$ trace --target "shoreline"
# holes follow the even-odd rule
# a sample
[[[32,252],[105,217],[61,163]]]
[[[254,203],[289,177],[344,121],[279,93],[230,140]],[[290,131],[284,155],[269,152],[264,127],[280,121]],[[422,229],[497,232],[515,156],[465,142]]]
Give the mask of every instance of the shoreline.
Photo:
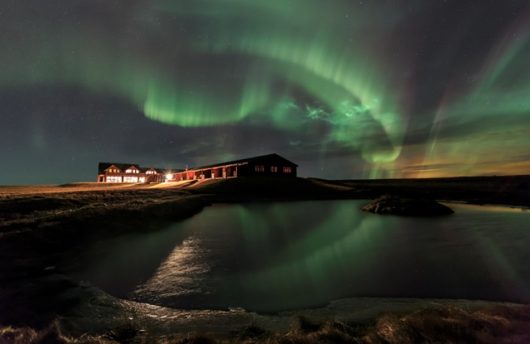
[[[37,322],[27,321],[6,321],[5,316],[0,321],[0,340],[6,332],[33,333],[56,336],[60,343],[121,343],[126,342],[173,343],[193,343],[197,342],[216,343],[289,343],[293,340],[300,343],[316,343],[334,338],[343,338],[335,342],[378,343],[395,343],[412,342],[419,337],[432,340],[461,341],[463,332],[468,340],[481,342],[486,329],[492,343],[526,343],[530,338],[530,305],[480,300],[359,297],[334,300],[323,306],[268,313],[258,313],[239,308],[224,310],[201,309],[191,310],[171,308],[117,298],[89,284],[69,282],[69,278],[51,273],[47,278],[56,284],[56,290],[47,288],[47,297],[54,300],[48,317]],[[33,311],[28,311],[26,317],[35,317]],[[394,329],[389,333],[389,327]]]

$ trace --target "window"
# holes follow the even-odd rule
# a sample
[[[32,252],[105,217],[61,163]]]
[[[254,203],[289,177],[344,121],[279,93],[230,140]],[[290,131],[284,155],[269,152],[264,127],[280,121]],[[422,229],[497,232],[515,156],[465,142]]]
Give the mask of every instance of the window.
[[[258,172],[265,172],[265,166],[261,165],[255,165],[255,171]]]
[[[276,166],[271,166],[271,172],[275,173],[278,172],[278,167]]]
[[[116,168],[117,167],[113,165],[106,169],[106,173],[120,173],[120,170]]]
[[[291,173],[292,171],[291,167],[283,167],[283,173]]]
[[[107,176],[106,178],[106,182],[109,183],[120,183],[122,182],[122,178],[119,176]]]
[[[130,168],[125,171],[128,174],[134,174],[139,173],[139,170],[133,167],[134,168]]]
[[[125,176],[124,178],[123,176],[123,182],[126,183],[137,183],[138,181],[138,177],[129,176]]]

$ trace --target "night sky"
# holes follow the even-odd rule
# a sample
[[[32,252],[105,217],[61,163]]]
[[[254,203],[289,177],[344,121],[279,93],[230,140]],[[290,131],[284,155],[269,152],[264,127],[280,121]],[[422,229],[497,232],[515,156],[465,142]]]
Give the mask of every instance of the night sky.
[[[329,178],[368,178],[522,174],[530,174],[530,2],[526,0],[372,0],[0,0],[0,184],[55,183],[74,181],[95,181],[98,161],[130,162],[159,167],[183,167],[275,152],[299,164],[299,175]]]

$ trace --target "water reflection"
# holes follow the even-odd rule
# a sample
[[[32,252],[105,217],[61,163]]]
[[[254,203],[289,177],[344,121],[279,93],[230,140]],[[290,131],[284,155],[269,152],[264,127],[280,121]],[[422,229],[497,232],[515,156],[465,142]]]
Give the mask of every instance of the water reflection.
[[[175,248],[156,270],[154,274],[145,282],[136,287],[132,294],[133,297],[140,300],[152,300],[152,302],[158,302],[161,300],[195,294],[200,294],[207,293],[206,282],[207,274],[210,270],[208,261],[205,257],[205,249],[201,244],[201,240],[196,238],[190,237],[185,240]]]
[[[264,311],[314,306],[342,297],[365,296],[380,296],[474,298],[520,301],[529,301],[530,271],[527,264],[526,249],[530,243],[529,212],[510,212],[456,205],[456,215],[435,219],[420,219],[379,216],[358,211],[362,201],[319,201],[268,204],[218,205],[206,209],[199,215],[159,231],[127,236],[88,247],[73,270],[76,277],[89,280],[116,295],[156,304],[186,308],[217,308],[240,307]]]

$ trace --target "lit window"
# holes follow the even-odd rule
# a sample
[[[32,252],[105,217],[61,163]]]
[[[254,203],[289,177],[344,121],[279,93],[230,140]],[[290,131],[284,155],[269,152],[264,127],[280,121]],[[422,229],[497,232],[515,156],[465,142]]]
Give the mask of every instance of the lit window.
[[[126,183],[137,183],[138,181],[138,177],[129,176],[125,176],[124,178],[123,176],[123,182]]]
[[[265,170],[265,166],[261,165],[255,165],[255,171],[258,172],[264,172]]]
[[[278,172],[278,167],[276,166],[271,166],[271,172],[275,173]]]
[[[291,167],[283,167],[283,172],[286,173],[291,173],[292,171]]]
[[[120,183],[122,182],[122,178],[118,176],[107,176],[106,178],[106,182],[109,183]]]

